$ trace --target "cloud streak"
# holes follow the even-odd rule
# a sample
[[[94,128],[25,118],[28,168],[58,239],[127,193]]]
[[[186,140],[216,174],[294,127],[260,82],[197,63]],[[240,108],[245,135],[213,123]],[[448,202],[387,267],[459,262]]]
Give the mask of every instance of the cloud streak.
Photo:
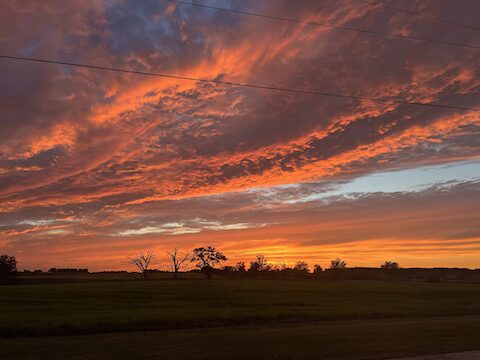
[[[413,256],[408,262],[423,261],[411,241],[417,237],[405,229],[415,227],[415,220],[400,222],[394,217],[384,221],[403,224],[392,233],[375,234],[384,228],[363,215],[363,204],[380,202],[401,219],[405,201],[413,202],[409,191],[369,194],[327,203],[314,194],[324,194],[370,174],[469,161],[480,158],[480,118],[478,113],[358,100],[339,99],[121,74],[60,66],[1,60],[0,75],[0,241],[5,250],[15,253],[29,265],[51,264],[54,251],[70,251],[72,261],[83,261],[96,268],[117,267],[115,261],[144,246],[193,245],[212,241],[238,255],[269,249],[285,253],[285,262],[303,254],[303,247],[324,245],[323,234],[330,225],[317,220],[347,207],[349,216],[365,224],[360,232],[353,227],[348,235],[339,229],[341,218],[332,219],[339,244],[358,241],[355,253],[369,252],[371,241],[404,245]],[[54,1],[6,1],[0,18],[0,48],[2,53],[54,59],[219,80],[271,84],[287,87],[449,104],[465,107],[479,107],[480,84],[478,54],[447,47],[223,13],[160,1],[70,2],[58,6]],[[238,5],[240,9],[377,30],[475,44],[477,33],[378,7],[368,7],[348,2],[296,3],[285,1],[262,3],[246,1]],[[427,261],[451,264],[444,255],[467,238],[471,243],[461,249],[472,258],[478,253],[469,197],[479,196],[475,178],[463,178],[448,187],[434,188],[443,181],[437,177],[419,193],[446,210],[442,217],[427,222],[421,237],[436,254],[435,242],[444,253]],[[467,1],[461,9],[447,3],[427,2],[421,11],[444,11],[459,21],[475,25],[478,3]],[[450,216],[466,227],[465,234],[457,231],[447,247],[435,221],[444,221]],[[113,245],[116,249],[110,260],[94,260],[96,249]],[[463,201],[469,204],[458,216]],[[471,266],[480,266],[473,261],[465,260]],[[402,182],[393,175],[390,182]]]

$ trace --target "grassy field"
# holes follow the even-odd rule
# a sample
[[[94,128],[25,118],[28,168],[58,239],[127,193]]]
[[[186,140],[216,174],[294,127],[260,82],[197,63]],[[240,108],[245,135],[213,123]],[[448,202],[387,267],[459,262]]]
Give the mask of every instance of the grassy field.
[[[276,359],[319,358],[366,359],[411,355],[415,354],[480,349],[480,285],[348,281],[282,280],[166,280],[136,281],[105,279],[98,277],[91,281],[67,283],[44,283],[4,286],[0,287],[0,358],[91,359],[167,358],[178,359],[238,359],[262,357]]]

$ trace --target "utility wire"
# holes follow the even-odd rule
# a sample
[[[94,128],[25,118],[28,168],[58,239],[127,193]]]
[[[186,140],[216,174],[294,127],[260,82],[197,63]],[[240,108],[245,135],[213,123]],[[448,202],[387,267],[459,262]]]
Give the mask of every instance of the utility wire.
[[[374,2],[367,0],[359,0],[367,4],[375,6],[379,6],[388,9],[403,13],[428,19],[452,25],[454,25],[468,29],[480,31],[480,27],[476,27],[471,25],[465,24],[460,23],[443,18],[417,12],[407,9],[400,8],[385,4],[381,2]]]
[[[198,78],[159,73],[132,70],[128,69],[103,66],[44,59],[6,55],[0,54],[0,58],[5,59],[18,60],[42,63],[53,64],[84,68],[96,70],[108,71],[158,77],[182,80],[205,83],[209,83],[241,87],[261,89],[272,90],[284,92],[304,94],[349,99],[357,99],[388,103],[395,103],[407,105],[412,105],[435,108],[442,108],[467,111],[473,111],[480,112],[480,108],[463,107],[434,103],[426,103],[402,100],[398,99],[393,99],[362,96],[306,90],[256,84]]]
[[[196,2],[192,2],[180,0],[165,0],[177,4],[205,8],[220,11],[269,19],[283,21],[308,25],[355,32],[401,39],[404,40],[409,40],[433,43],[467,49],[480,50],[480,46],[471,45],[439,40],[420,37],[389,33],[352,27],[343,25],[337,25],[315,22],[305,20],[296,18],[289,18],[270,15],[250,12],[239,10],[220,7],[203,4]]]

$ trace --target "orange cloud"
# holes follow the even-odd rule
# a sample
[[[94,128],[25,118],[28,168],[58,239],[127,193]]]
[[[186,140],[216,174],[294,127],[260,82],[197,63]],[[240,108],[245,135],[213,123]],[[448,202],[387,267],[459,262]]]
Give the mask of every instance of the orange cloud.
[[[348,257],[353,264],[371,264],[405,249],[401,262],[408,264],[454,264],[445,256],[450,252],[472,267],[476,262],[478,233],[471,223],[475,208],[459,187],[421,195],[432,196],[427,227],[402,219],[416,208],[405,206],[400,196],[388,210],[396,215],[370,214],[382,220],[374,221],[348,201],[329,207],[320,201],[315,205],[294,205],[277,198],[279,185],[296,187],[287,195],[293,200],[315,182],[331,187],[364,174],[479,158],[480,121],[477,113],[364,100],[350,100],[92,70],[2,60],[0,106],[2,112],[0,140],[0,241],[28,264],[51,264],[53,253],[66,252],[72,262],[89,264],[96,268],[115,267],[125,254],[147,247],[163,248],[178,243],[187,247],[211,242],[227,250],[233,262],[261,252],[277,263],[303,259],[324,264],[334,254]],[[307,25],[190,9],[160,2],[72,2],[58,9],[48,1],[21,4],[6,0],[2,14],[2,50],[11,53],[175,75],[345,94],[478,107],[478,59],[474,52],[453,51],[439,45],[391,39]],[[308,21],[360,26],[366,29],[387,27],[392,33],[422,34],[421,22],[410,22],[406,16],[386,14],[383,8],[331,3],[296,4],[271,2],[262,10],[267,13],[304,18]],[[473,36],[437,23],[435,34],[457,41],[474,43]],[[436,228],[451,218],[469,227],[467,235],[444,229],[454,240],[447,242]],[[162,224],[185,223],[179,232],[162,232]],[[341,218],[337,209],[353,206],[347,220]],[[339,217],[319,220],[327,208]],[[423,236],[404,230],[418,225]],[[443,192],[462,195],[460,203],[453,195],[445,199]],[[465,13],[474,13],[478,6],[471,3]],[[477,194],[473,181],[469,182],[470,195]],[[49,226],[31,225],[48,219]],[[156,229],[158,237],[147,233],[145,229]],[[372,203],[390,200],[385,194]],[[251,4],[245,2],[237,6],[248,9]],[[18,29],[19,20],[30,25]],[[432,215],[437,207],[446,211]],[[447,11],[459,11],[452,5]]]

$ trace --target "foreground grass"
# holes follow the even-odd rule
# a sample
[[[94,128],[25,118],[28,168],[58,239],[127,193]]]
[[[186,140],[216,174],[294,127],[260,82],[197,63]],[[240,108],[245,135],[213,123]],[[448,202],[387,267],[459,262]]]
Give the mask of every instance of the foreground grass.
[[[173,359],[177,360],[188,359],[206,360],[225,359],[233,360],[248,359],[384,359],[394,357],[480,349],[480,316],[466,317],[422,319],[384,320],[365,320],[296,324],[214,328],[198,330],[175,330],[106,334],[100,335],[33,338],[0,339],[0,359]]]
[[[147,330],[190,328],[258,324],[304,322],[325,320],[329,321],[386,318],[427,318],[434,317],[480,315],[480,286],[475,285],[342,281],[338,282],[314,281],[197,280],[155,280],[146,282],[140,281],[91,282],[84,283],[2,286],[0,292],[0,337],[7,337],[102,333]]]

